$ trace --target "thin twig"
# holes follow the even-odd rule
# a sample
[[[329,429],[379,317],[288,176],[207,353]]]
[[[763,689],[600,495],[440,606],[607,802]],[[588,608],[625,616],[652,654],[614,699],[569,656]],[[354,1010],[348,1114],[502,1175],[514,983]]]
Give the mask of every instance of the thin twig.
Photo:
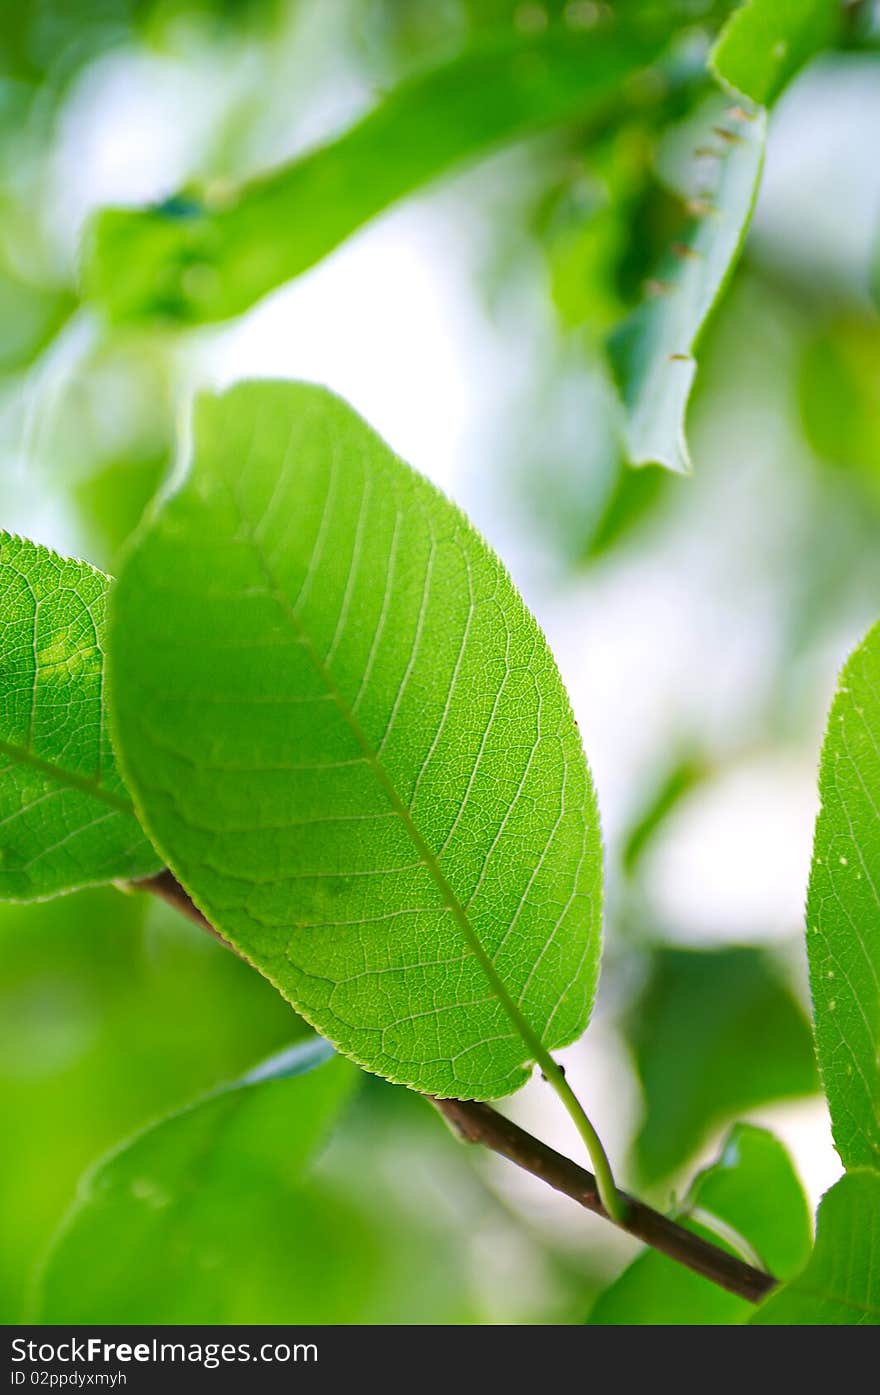
[[[611,1220],[601,1203],[595,1179],[591,1173],[528,1133],[485,1103],[447,1099],[432,1099],[432,1103],[445,1117],[459,1137],[470,1143],[477,1143],[506,1158],[595,1214]],[[755,1303],[766,1297],[778,1282],[775,1278],[695,1234],[642,1202],[624,1193],[626,1219],[619,1228],[737,1296]]]
[[[775,1278],[687,1229],[642,1202],[624,1194],[625,1218],[622,1222],[613,1221],[602,1204],[594,1175],[525,1131],[484,1102],[436,1098],[427,1097],[463,1141],[481,1145],[512,1162],[588,1210],[608,1220],[627,1233],[739,1297],[755,1303],[766,1297],[778,1283]],[[207,920],[167,868],[154,876],[131,884],[134,888],[147,890],[163,899],[220,941],[225,947],[236,950]]]

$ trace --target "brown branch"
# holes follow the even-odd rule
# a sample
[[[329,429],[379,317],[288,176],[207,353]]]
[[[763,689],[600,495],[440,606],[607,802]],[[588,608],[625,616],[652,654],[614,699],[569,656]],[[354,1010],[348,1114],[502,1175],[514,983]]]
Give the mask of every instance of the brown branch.
[[[601,1202],[593,1174],[531,1135],[485,1103],[447,1099],[431,1099],[432,1104],[442,1113],[458,1136],[468,1143],[477,1143],[506,1158],[595,1214],[611,1221]],[[752,1302],[764,1299],[778,1283],[775,1278],[695,1234],[642,1202],[623,1193],[627,1218],[619,1228],[737,1296]]]
[[[156,875],[130,883],[133,888],[149,891],[183,914],[233,952],[238,954],[236,948],[217,931],[197,907],[169,869],[165,868]]]
[[[594,1175],[525,1131],[485,1103],[427,1097],[462,1140],[483,1146],[510,1161],[590,1211],[611,1221],[600,1199]],[[776,1279],[716,1245],[709,1242],[640,1201],[624,1194],[626,1218],[619,1228],[733,1294],[754,1303],[766,1297],[778,1283]],[[156,895],[188,917],[230,949],[235,949],[206,919],[167,868],[154,876],[131,884]]]

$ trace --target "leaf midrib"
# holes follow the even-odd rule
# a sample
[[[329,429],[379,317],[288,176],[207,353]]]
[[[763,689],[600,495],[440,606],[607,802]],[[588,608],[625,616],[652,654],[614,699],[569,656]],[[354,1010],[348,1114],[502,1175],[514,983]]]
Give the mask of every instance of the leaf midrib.
[[[331,697],[356,740],[368,764],[403,824],[420,858],[437,886],[446,905],[483,970],[493,991],[525,1044],[539,1064],[552,1066],[546,1048],[507,989],[491,958],[480,941],[467,913],[446,878],[435,855],[422,836],[408,806],[402,798],[357,717],[336,683],[331,671],[317,649],[293,606],[272,572],[250,522],[243,509],[230,482],[221,476],[263,576],[267,590],[289,621]]]
[[[114,794],[94,780],[39,757],[28,748],[0,739],[0,754],[6,755],[19,764],[29,767],[47,776],[59,784],[86,794],[104,803],[117,811],[136,818],[133,804],[123,796]]]

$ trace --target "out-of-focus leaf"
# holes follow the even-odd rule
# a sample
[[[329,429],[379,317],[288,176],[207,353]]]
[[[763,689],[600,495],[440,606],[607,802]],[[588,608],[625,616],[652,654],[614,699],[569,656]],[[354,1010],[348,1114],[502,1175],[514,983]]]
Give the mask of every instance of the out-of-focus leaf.
[[[509,429],[516,463],[512,481],[529,528],[545,536],[557,563],[567,570],[594,563],[617,546],[648,530],[661,518],[673,491],[683,482],[666,470],[653,468],[636,471],[629,468],[619,452],[618,403],[602,367],[578,354],[548,356],[541,389],[522,398]]]
[[[46,548],[0,532],[0,876],[0,898],[7,900],[32,900],[102,882],[148,875],[162,865],[140,827],[115,763],[105,720],[103,634],[108,579],[88,564],[60,557]]]
[[[816,1244],[812,1257],[803,1272],[783,1289],[765,1301],[750,1321],[758,1325],[880,1325],[880,1273],[876,1257],[880,1250],[880,1174],[866,1170],[856,1170],[843,1178],[824,1196],[818,1210]]]
[[[601,330],[620,318],[621,309],[613,278],[613,272],[624,246],[622,225],[617,210],[606,206],[589,213],[565,227],[558,227],[546,239],[546,251],[550,280],[550,292],[560,320],[565,327],[588,325],[593,330]]]
[[[621,858],[624,871],[631,877],[636,871],[655,834],[662,826],[667,817],[678,805],[705,777],[707,772],[705,763],[694,757],[687,757],[672,764],[652,792],[629,831],[623,846]],[[630,478],[640,479],[655,472],[643,472],[636,474],[630,472]]]
[[[107,50],[140,38],[162,43],[182,19],[191,23],[194,17],[210,18],[212,26],[233,25],[239,29],[267,24],[278,9],[277,0],[195,0],[42,0],[37,4],[5,5],[3,11],[3,70],[32,81],[42,76],[46,81],[41,91],[49,91]]]
[[[406,81],[341,138],[244,187],[234,197],[214,207],[198,198],[181,196],[147,211],[108,210],[100,214],[90,236],[84,270],[86,292],[115,319],[158,315],[191,322],[221,319],[240,313],[260,297],[312,266],[362,225],[403,196],[440,175],[501,145],[558,122],[591,114],[619,101],[626,78],[652,61],[663,43],[653,22],[645,28],[621,15],[585,33],[557,24],[535,35],[511,28],[474,46],[452,61]]]
[[[640,1173],[649,1183],[674,1173],[699,1147],[710,1132],[731,1117],[765,1102],[810,1094],[818,1087],[809,1023],[770,960],[758,949],[740,948],[704,951],[664,948],[656,952],[647,989],[632,1015],[630,1034],[645,1098],[645,1116],[634,1148]]]
[[[880,395],[876,389],[880,378],[880,326],[874,318],[851,315],[839,317],[824,325],[805,346],[799,363],[798,390],[801,420],[811,447],[827,465],[853,473],[876,504],[880,504]]]
[[[258,1056],[278,1049],[306,1027],[266,980],[195,926],[147,895],[124,896],[109,887],[25,906],[0,905],[0,1081],[3,1143],[0,1159],[0,1322],[22,1321],[25,1283],[64,1213],[83,1170],[120,1139],[240,1073]]]
[[[591,338],[606,335],[642,300],[646,280],[681,230],[683,221],[681,192],[661,178],[656,167],[658,144],[663,145],[663,132],[685,121],[695,102],[705,102],[705,82],[684,85],[678,99],[636,112],[631,120],[587,145],[577,136],[549,190],[545,190],[528,220],[530,236],[538,241],[547,260],[551,297],[564,327],[586,326]],[[676,70],[674,61],[669,58],[663,72]]]
[[[839,26],[841,9],[840,0],[747,0],[729,19],[713,50],[710,61],[716,75],[724,85],[758,103],[769,105],[776,99],[784,87],[807,62],[832,41]]]
[[[207,1112],[228,1090],[153,1127],[90,1173],[95,1194],[73,1209],[71,1245],[63,1239],[50,1260],[44,1298],[53,1295],[53,1311],[82,1312],[77,1255],[80,1247],[94,1258],[108,1246],[115,1257],[120,1233],[147,1249],[146,1270],[118,1275],[117,1289],[106,1295],[99,1282],[87,1287],[85,1302],[140,1322],[144,1312],[200,1321],[213,1312],[231,1321],[265,1321],[267,1312],[284,1321],[462,1323],[479,1317],[469,1278],[470,1215],[486,1201],[459,1149],[451,1166],[430,1110],[412,1095],[373,1080],[371,1092],[333,1120],[332,1138],[317,1158],[306,1156],[311,1145],[322,1142],[321,1110],[304,1110],[300,1088],[278,1088],[278,1059],[269,1062],[268,1085],[260,1069],[250,1072],[233,1093],[248,1095],[237,1110],[219,1105],[214,1120],[221,1128],[202,1158],[196,1155],[197,1141],[212,1122]],[[151,1209],[160,1196],[146,1184],[177,1187],[166,1216]],[[209,1255],[223,1262],[199,1267]],[[334,1088],[345,1097],[346,1081]],[[318,1133],[302,1126],[317,1121]],[[302,1148],[292,1157],[291,1143]]]
[[[649,467],[636,473],[623,465],[617,472],[616,478],[586,549],[586,555],[593,559],[601,556],[613,547],[650,514],[669,492],[669,473],[658,468]]]
[[[190,475],[140,534],[114,589],[111,666],[117,745],[138,806],[167,861],[215,926],[328,1038],[370,1071],[429,1093],[484,1099],[508,1094],[525,1082],[539,1041],[548,1050],[574,1040],[586,1027],[596,982],[601,938],[601,846],[594,792],[569,702],[545,640],[500,563],[456,508],[396,456],[343,401],[313,385],[251,382],[198,404]]]
[[[730,1131],[717,1161],[697,1175],[682,1205],[676,1210],[676,1219],[705,1238],[732,1250],[753,1263],[757,1262],[782,1280],[794,1276],[805,1264],[811,1248],[811,1217],[804,1193],[785,1148],[770,1132],[742,1123]],[[738,1324],[747,1320],[753,1311],[752,1305],[656,1252],[647,1251],[634,1261],[598,1300],[588,1321],[595,1325],[666,1324]]]
[[[89,556],[95,556],[98,551],[110,562],[118,557],[119,549],[137,526],[148,504],[155,494],[167,468],[167,459],[163,456],[143,459],[122,459],[99,468],[75,484],[73,492],[80,522],[88,533],[91,545]]]
[[[604,333],[621,318],[631,300],[621,298],[620,267],[632,257],[634,241],[654,231],[658,220],[638,216],[648,199],[646,185],[651,179],[654,132],[637,123],[625,127],[586,151],[578,150],[578,159],[570,151],[556,178],[531,211],[528,231],[539,243],[547,261],[550,293],[561,322],[565,327],[587,326],[592,335]]]
[[[347,1099],[358,1072],[319,1040],[310,1039],[285,1052],[229,1087],[141,1133],[88,1173],[72,1211],[62,1227],[41,1278],[37,1316],[41,1322],[319,1322],[344,1311],[360,1237],[356,1219],[304,1183],[309,1164]]]
[[[880,628],[877,624],[851,656],[843,670],[830,714],[822,756],[819,783],[821,806],[816,827],[807,906],[807,943],[819,1065],[831,1113],[834,1141],[846,1168],[880,1165]]]
[[[60,488],[70,485],[75,489],[113,466],[134,471],[141,463],[169,457],[174,447],[174,369],[167,338],[148,329],[93,336],[87,317],[83,320],[80,342],[76,343],[76,326],[71,340],[70,359],[39,401],[39,418],[28,444],[30,456]]]
[[[27,285],[0,271],[0,373],[10,373],[26,367],[40,352],[54,335],[73,307],[73,297],[62,291],[48,291]]]
[[[691,184],[689,199],[698,214],[648,284],[646,301],[611,334],[608,344],[611,363],[624,405],[624,443],[632,465],[658,464],[683,473],[692,468],[685,435],[686,410],[696,371],[696,354],[705,325],[736,264],[750,222],[762,168],[766,127],[766,114],[759,109],[752,113],[732,112],[713,99],[694,138],[693,169],[705,171],[703,179]]]

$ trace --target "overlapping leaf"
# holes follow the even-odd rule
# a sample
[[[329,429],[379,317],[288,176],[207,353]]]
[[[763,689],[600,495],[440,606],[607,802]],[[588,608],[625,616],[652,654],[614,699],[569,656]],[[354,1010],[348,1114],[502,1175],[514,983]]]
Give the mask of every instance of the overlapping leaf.
[[[819,1064],[830,1108],[835,1143],[846,1168],[880,1165],[880,626],[876,626],[851,656],[842,673],[829,718],[820,771],[821,810],[817,821],[807,907],[807,942]]]
[[[0,532],[0,900],[31,900],[101,882],[147,875],[161,865],[139,825],[115,763],[105,720],[103,634],[108,579],[87,564],[64,558],[33,543]]]
[[[250,1322],[320,1320],[337,1313],[348,1286],[346,1262],[357,1258],[359,1233],[345,1234],[351,1219],[343,1207],[335,1208],[305,1186],[307,1168],[348,1097],[357,1072],[317,1038],[286,1050],[237,1083],[149,1128],[107,1158],[90,1173],[52,1251],[40,1282],[37,1318],[53,1322]]]
[[[756,102],[770,104],[802,66],[831,41],[838,26],[841,8],[839,0],[747,0],[730,18],[713,51],[711,61],[715,73],[724,84]]]
[[[802,1273],[778,1293],[771,1295],[750,1321],[758,1325],[880,1325],[880,1273],[876,1258],[880,1248],[880,1174],[858,1169],[843,1178],[822,1198],[817,1217],[817,1235],[814,1253]]]
[[[395,456],[346,405],[322,389],[297,384],[247,384],[198,405],[191,475],[140,536],[115,589],[111,642],[116,737],[139,811],[170,865],[211,920],[339,1048],[376,1073],[434,1094],[491,1098],[518,1088],[535,1056],[535,1041],[548,1050],[573,1040],[586,1026],[596,982],[600,942],[601,852],[595,800],[577,728],[547,645],[500,564],[455,508]]]

